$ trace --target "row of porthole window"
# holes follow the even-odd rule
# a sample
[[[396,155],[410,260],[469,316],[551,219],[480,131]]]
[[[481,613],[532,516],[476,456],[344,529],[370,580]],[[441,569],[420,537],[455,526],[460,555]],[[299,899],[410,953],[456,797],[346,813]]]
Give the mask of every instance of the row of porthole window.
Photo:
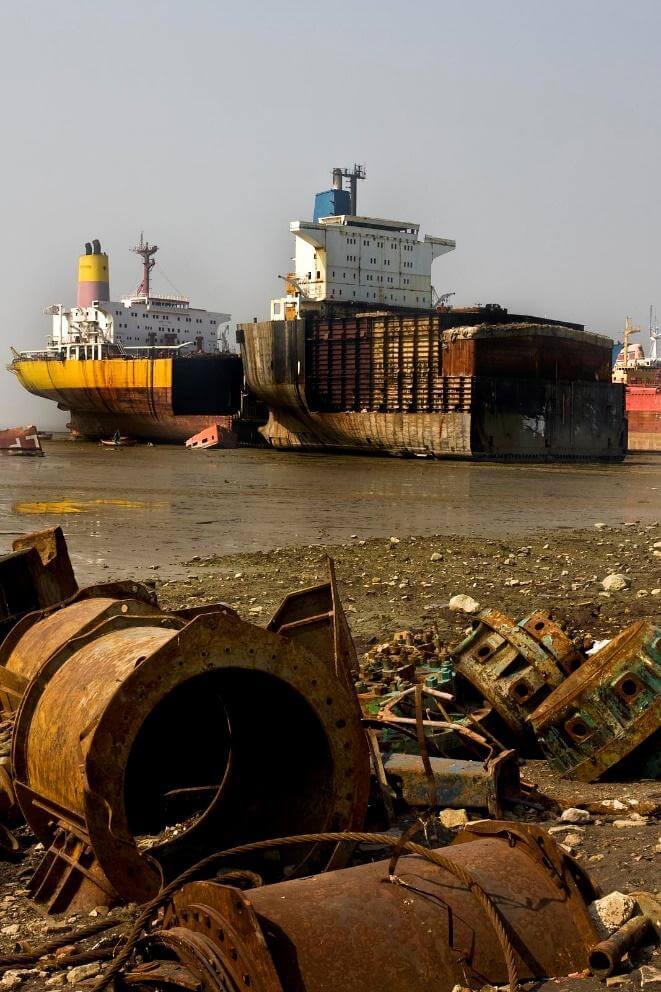
[[[396,300],[395,294],[391,293],[389,298],[394,301]],[[343,293],[342,290],[339,288],[337,295],[342,297]],[[377,293],[372,293],[371,299],[377,299]],[[334,288],[331,292],[331,297],[335,297],[335,291]],[[365,295],[368,300],[370,297],[370,293],[368,291]],[[352,293],[352,297],[355,298],[356,297],[356,293],[355,289]],[[416,303],[419,303],[419,298],[420,297],[416,296]],[[277,309],[275,312],[279,312]]]

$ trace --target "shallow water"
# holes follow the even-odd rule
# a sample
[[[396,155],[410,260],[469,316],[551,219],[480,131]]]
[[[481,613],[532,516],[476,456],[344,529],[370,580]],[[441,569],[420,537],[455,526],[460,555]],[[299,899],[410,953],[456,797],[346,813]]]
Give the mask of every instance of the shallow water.
[[[637,455],[618,465],[516,465],[273,452],[268,450],[189,451],[182,447],[105,448],[91,443],[56,440],[45,443],[46,458],[0,458],[0,549],[9,549],[13,535],[62,523],[79,580],[85,582],[151,574],[149,565],[159,565],[159,576],[179,576],[189,571],[182,563],[191,556],[266,549],[286,545],[340,542],[349,538],[432,533],[482,534],[489,537],[554,528],[590,527],[599,520],[612,525],[633,520],[651,522],[659,518],[661,507],[661,457]]]

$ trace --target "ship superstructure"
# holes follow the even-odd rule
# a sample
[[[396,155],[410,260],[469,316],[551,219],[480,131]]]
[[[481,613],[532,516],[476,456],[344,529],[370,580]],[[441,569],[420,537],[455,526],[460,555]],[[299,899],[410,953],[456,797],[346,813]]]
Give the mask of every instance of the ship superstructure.
[[[611,383],[611,341],[576,324],[509,312],[496,305],[459,308],[446,305],[452,294],[444,293],[434,306],[432,260],[456,248],[454,240],[419,235],[419,224],[360,216],[356,206],[356,183],[366,175],[362,166],[351,170],[333,169],[333,188],[316,195],[313,221],[294,221],[289,228],[295,236],[294,271],[285,276],[287,296],[271,301],[271,320],[238,326],[246,385],[269,409],[269,420],[260,432],[275,448],[364,452],[445,458],[622,460],[627,450],[623,386]]]
[[[361,216],[357,213],[357,180],[366,178],[364,166],[354,166],[353,170],[334,168],[332,189],[316,194],[313,221],[291,221],[290,230],[295,236],[294,271],[285,276],[286,296],[271,301],[271,319],[295,319],[309,312],[341,306],[348,308],[429,309],[432,305],[431,267],[434,259],[456,248],[455,240],[427,235],[419,237],[420,225],[413,222]],[[343,189],[344,178],[349,178],[350,190]]]
[[[179,296],[155,295],[150,292],[150,273],[158,246],[146,244],[141,236],[140,244],[133,250],[144,260],[143,278],[136,294],[114,301],[109,298],[109,261],[98,240],[86,243],[86,250],[79,260],[77,306],[69,308],[60,304],[49,307],[46,313],[52,317],[52,332],[45,351],[69,359],[101,359],[110,355],[179,352],[194,352],[212,354],[228,350],[228,323],[232,315],[190,307],[189,299]],[[23,352],[24,357],[34,353]]]

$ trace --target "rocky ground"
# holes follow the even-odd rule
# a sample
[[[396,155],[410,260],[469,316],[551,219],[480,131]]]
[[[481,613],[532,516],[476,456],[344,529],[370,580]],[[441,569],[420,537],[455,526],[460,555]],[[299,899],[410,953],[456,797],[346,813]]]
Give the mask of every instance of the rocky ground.
[[[641,526],[633,522],[619,529],[598,526],[591,530],[539,531],[535,538],[499,540],[458,537],[405,537],[394,534],[388,539],[361,540],[358,534],[349,544],[281,548],[269,552],[206,557],[203,550],[186,564],[190,570],[187,580],[157,583],[159,599],[166,608],[223,600],[252,622],[265,623],[286,592],[326,580],[328,555],[335,561],[341,596],[359,653],[401,629],[416,629],[436,624],[442,637],[455,641],[466,624],[466,617],[447,610],[449,599],[456,594],[468,594],[483,606],[494,606],[517,618],[538,609],[549,609],[574,637],[606,639],[636,619],[657,619],[661,612],[661,543],[661,526]],[[606,592],[601,581],[612,573],[623,574],[629,586],[621,591]]]
[[[486,540],[482,538],[407,537],[394,534],[386,540],[362,540],[358,534],[346,545],[281,548],[267,553],[209,557],[202,548],[187,564],[187,580],[155,583],[161,605],[172,608],[223,600],[252,622],[264,625],[287,591],[326,580],[328,555],[335,561],[341,595],[359,653],[390,639],[395,632],[435,627],[441,640],[449,644],[459,639],[470,618],[447,607],[452,595],[469,595],[483,607],[495,606],[518,619],[537,609],[548,609],[580,646],[609,637],[636,619],[659,620],[661,597],[661,528],[630,523],[622,527],[538,533],[520,540]],[[575,823],[565,823],[550,813],[541,820],[574,854],[604,891],[659,890],[661,784],[649,781],[587,785],[562,781],[541,761],[528,761],[521,774],[565,807],[581,807],[586,813]],[[20,839],[25,852],[21,861],[0,863],[0,954],[7,954],[104,917],[101,909],[91,918],[46,918],[30,903],[25,886],[41,854],[24,828]],[[60,970],[44,964],[27,972],[8,972],[0,980],[1,989],[85,988],[84,980],[99,967],[90,964],[87,974]],[[599,984],[586,976],[546,984],[584,992]],[[110,951],[118,938],[115,930],[80,944],[85,948],[98,944]],[[606,591],[602,581],[613,573],[624,577],[619,590]],[[641,986],[639,969],[620,982],[625,990]],[[114,911],[120,923],[127,918],[127,910]]]

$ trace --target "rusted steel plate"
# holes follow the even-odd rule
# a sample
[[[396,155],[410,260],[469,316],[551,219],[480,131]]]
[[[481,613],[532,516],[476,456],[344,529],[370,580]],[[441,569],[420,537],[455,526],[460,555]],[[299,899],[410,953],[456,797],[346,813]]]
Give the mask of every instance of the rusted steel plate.
[[[112,616],[121,615],[144,615],[153,613],[153,608],[138,600],[120,600],[100,597],[81,600],[45,615],[38,622],[19,624],[0,647],[0,706],[5,713],[17,708],[16,676],[21,677],[23,689],[51,655],[60,649],[73,637],[80,636]]]
[[[640,620],[624,630],[600,651],[593,655],[540,705],[530,716],[530,721],[552,766],[569,777],[584,781],[595,781],[636,751],[637,774],[657,775],[661,773],[659,754],[659,727],[661,723],[661,627]]]
[[[365,812],[369,785],[369,757],[355,701],[326,662],[294,642],[223,613],[203,614],[188,622],[155,610],[130,616],[114,604],[110,616],[86,627],[52,651],[30,680],[17,715],[12,756],[18,802],[26,819],[48,851],[31,884],[35,897],[52,911],[83,910],[118,899],[142,901],[154,895],[162,882],[199,857],[226,844],[285,833],[360,827]],[[58,643],[57,623],[71,626],[65,609],[33,625],[26,634],[37,645],[42,624],[47,624],[49,647]],[[293,854],[294,864],[313,856],[309,850]]]
[[[45,531],[28,534],[14,541],[12,554],[0,556],[0,641],[23,616],[32,611],[60,603],[75,594],[78,589],[69,557],[65,539],[60,526]]]
[[[43,565],[43,574],[40,581],[40,603],[44,606],[58,603],[74,595],[78,589],[65,538],[61,527],[57,526],[43,531],[35,532],[19,537],[12,542],[13,551],[20,551],[30,548],[36,549]]]
[[[528,715],[564,680],[566,673],[580,665],[581,658],[566,635],[545,613],[538,611],[518,623],[495,609],[486,609],[478,615],[476,628],[453,650],[457,672],[469,681],[480,692],[512,730],[522,733],[526,731]]]
[[[37,429],[34,425],[23,427],[18,427],[0,431],[0,454],[11,454],[43,456],[44,452],[42,448]]]
[[[328,559],[329,582],[288,594],[269,622],[267,629],[300,643],[328,663],[350,692],[354,693],[354,681],[358,676],[358,659],[348,623],[340,600],[333,559]]]
[[[520,790],[518,759],[515,751],[509,750],[485,762],[457,759],[433,757],[429,758],[435,789],[435,805],[441,807],[479,809],[487,811],[494,817],[502,815],[503,801],[507,798],[514,801]],[[385,761],[384,768],[389,780],[400,793],[404,801],[412,807],[429,807],[429,780],[419,755],[394,753]]]
[[[166,910],[163,929],[147,937],[142,951],[156,962],[173,959],[196,977],[205,992],[251,987],[256,992],[357,992],[427,992],[450,992],[454,986],[501,985],[507,981],[507,970],[502,949],[489,917],[466,883],[450,871],[419,857],[400,858],[393,881],[386,861],[244,891],[210,882],[191,883],[178,892]],[[461,834],[461,841],[436,852],[479,884],[501,917],[522,980],[565,975],[584,968],[596,934],[585,905],[595,893],[582,871],[541,829],[483,821]],[[126,976],[140,989],[140,970]]]

